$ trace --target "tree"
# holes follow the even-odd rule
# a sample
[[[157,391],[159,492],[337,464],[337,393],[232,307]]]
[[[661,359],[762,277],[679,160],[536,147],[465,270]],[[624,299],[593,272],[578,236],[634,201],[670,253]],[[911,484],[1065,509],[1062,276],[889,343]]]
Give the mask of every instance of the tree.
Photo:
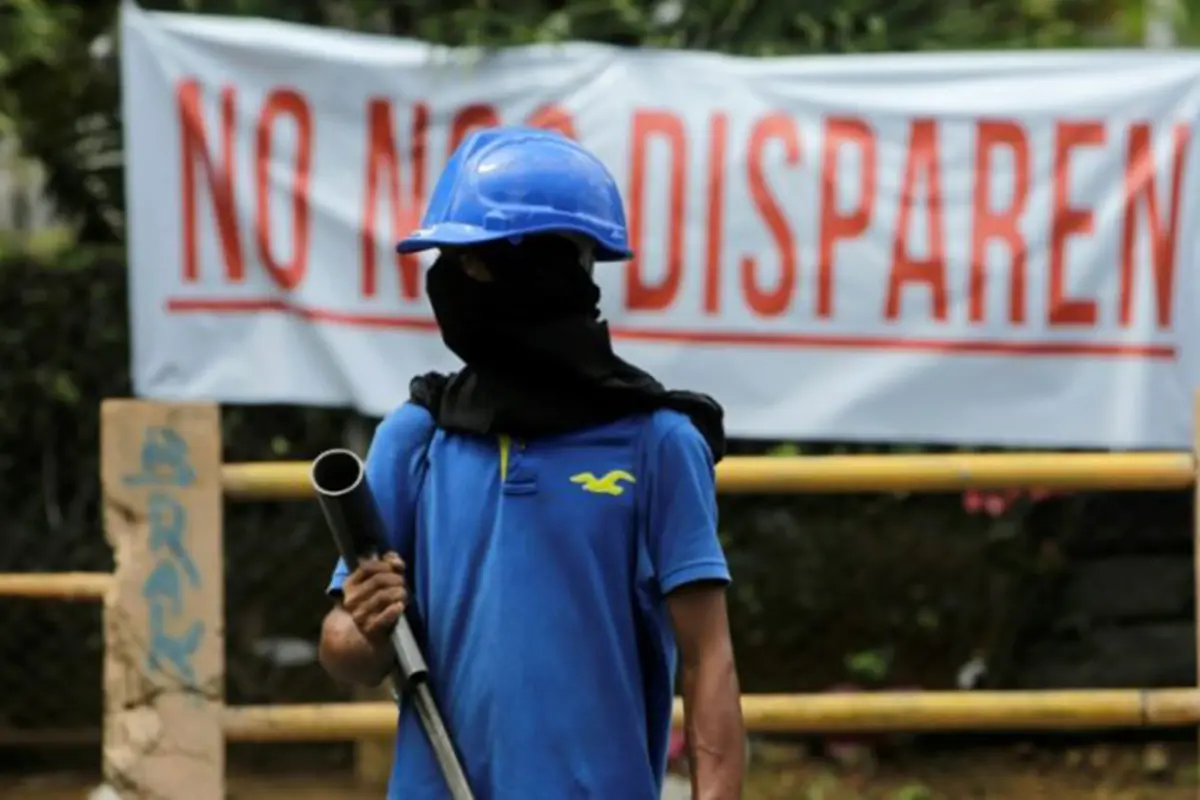
[[[143,6],[156,10],[270,17],[304,23],[408,36],[451,45],[491,46],[580,39],[623,45],[705,49],[753,55],[1065,46],[1130,41],[1142,26],[1141,1],[1097,0],[841,0],[835,3],[812,0],[606,0],[573,3],[562,0],[508,0],[502,4],[476,0],[394,0],[383,4],[366,0],[147,0]],[[116,0],[70,3],[47,0],[0,0],[0,120],[18,137],[26,153],[46,165],[48,194],[75,226],[83,242],[113,242],[121,240],[124,217],[117,52],[113,46],[120,3]]]

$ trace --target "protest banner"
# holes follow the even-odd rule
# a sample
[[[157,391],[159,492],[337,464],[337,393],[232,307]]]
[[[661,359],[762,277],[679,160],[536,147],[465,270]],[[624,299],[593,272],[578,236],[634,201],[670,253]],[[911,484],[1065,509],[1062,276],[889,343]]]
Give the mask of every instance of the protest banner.
[[[423,289],[424,257],[394,255],[394,241],[418,225],[425,201],[450,152],[474,128],[499,124],[535,125],[575,137],[604,160],[624,189],[635,259],[596,270],[617,349],[671,386],[711,392],[725,405],[730,434],[743,437],[1106,448],[1190,447],[1191,394],[1199,376],[1197,337],[1195,205],[1200,169],[1192,151],[1200,103],[1200,57],[1186,52],[1014,52],[756,59],[569,43],[487,52],[263,21],[148,13],[126,5],[122,32],[135,389],[153,398],[346,406],[381,415],[404,401],[412,374],[457,366],[441,342]]]

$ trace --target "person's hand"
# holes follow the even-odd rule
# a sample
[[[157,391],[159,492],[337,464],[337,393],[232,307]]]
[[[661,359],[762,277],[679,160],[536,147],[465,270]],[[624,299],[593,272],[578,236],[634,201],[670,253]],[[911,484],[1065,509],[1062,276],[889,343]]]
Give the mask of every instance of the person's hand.
[[[396,553],[388,552],[378,560],[362,561],[356,570],[347,577],[342,586],[342,604],[361,633],[369,640],[376,643],[385,640],[404,612],[408,598],[404,563]]]

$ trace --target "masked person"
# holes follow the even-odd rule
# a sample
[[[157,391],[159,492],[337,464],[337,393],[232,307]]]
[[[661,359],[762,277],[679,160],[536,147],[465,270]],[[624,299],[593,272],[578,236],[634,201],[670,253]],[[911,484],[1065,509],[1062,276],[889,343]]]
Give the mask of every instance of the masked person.
[[[401,254],[438,249],[426,287],[444,342],[466,365],[457,374],[414,377],[409,399],[378,426],[367,459],[367,471],[393,553],[350,574],[339,564],[329,589],[337,602],[323,624],[320,659],[332,676],[348,682],[378,685],[393,665],[387,634],[406,607],[429,664],[431,684],[478,800],[657,800],[663,785],[677,666],[682,692],[695,798],[705,800],[740,798],[745,737],[724,594],[730,576],[717,534],[714,469],[725,448],[721,407],[704,395],[672,391],[614,354],[592,277],[593,265],[630,258],[623,205],[614,179],[596,157],[564,136],[530,129],[498,128],[472,134],[455,152],[434,189],[422,226],[399,244]],[[405,708],[401,716],[389,799],[438,800],[449,795],[416,714]]]

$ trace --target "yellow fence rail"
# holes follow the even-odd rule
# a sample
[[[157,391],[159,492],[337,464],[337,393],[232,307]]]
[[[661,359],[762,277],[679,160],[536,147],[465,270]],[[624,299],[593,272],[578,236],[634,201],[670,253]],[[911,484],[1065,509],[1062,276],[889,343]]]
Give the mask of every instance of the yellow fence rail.
[[[781,733],[1077,730],[1184,727],[1200,723],[1200,694],[1194,689],[1167,689],[1159,690],[1112,690],[876,693],[805,695],[745,695],[741,704],[748,730]],[[394,734],[397,710],[391,702],[226,708],[223,719],[224,729],[230,741],[281,742],[346,740],[369,734],[384,737]],[[682,720],[682,708],[676,705],[676,722]]]
[[[1134,490],[1186,488],[1194,483],[1193,457],[1188,453],[1150,452],[1117,454],[1067,453],[800,456],[792,457],[727,457],[717,467],[718,488],[722,493],[763,494],[879,492],[934,492],[970,489],[1041,488],[1060,490]],[[220,475],[227,497],[233,500],[311,499],[307,462],[225,464]]]
[[[226,708],[220,690],[224,680],[222,500],[252,501],[312,498],[307,462],[221,464],[219,409],[212,404],[168,404],[120,400],[106,402],[102,409],[102,470],[106,535],[116,554],[115,573],[0,574],[0,596],[105,602],[105,673],[104,768],[109,777],[121,776],[126,798],[221,796],[224,791],[224,742],[329,742],[393,736],[397,709],[389,702]],[[748,729],[767,732],[1069,730],[1200,726],[1200,688],[1055,691],[746,695],[742,701]],[[718,468],[718,489],[725,493],[937,492],[979,488],[1040,488],[1066,490],[1176,489],[1196,485],[1197,447],[1192,452],[975,454],[728,458]]]

